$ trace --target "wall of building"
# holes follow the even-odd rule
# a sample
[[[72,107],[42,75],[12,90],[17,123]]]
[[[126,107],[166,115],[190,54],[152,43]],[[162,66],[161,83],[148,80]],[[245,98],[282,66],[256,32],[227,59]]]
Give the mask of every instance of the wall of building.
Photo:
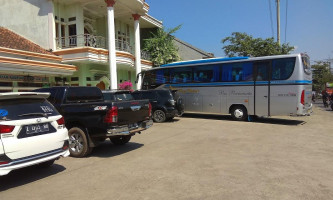
[[[49,42],[49,25],[50,27],[49,21],[48,14],[52,13],[53,7],[52,1],[40,0],[1,0],[0,7],[0,25],[9,29],[42,46],[43,48],[48,49],[52,46]]]

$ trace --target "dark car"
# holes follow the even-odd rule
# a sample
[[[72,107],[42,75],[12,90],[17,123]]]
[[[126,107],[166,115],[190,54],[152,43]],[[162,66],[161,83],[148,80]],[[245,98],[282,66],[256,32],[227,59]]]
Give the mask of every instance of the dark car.
[[[158,89],[160,90],[154,89],[156,90],[141,90],[135,91],[131,94],[133,95],[135,99],[139,100],[144,99],[148,99],[152,106],[152,110],[153,114],[152,116],[154,121],[157,122],[164,122],[164,121],[173,119],[176,116],[180,116],[183,114],[184,110],[184,104],[181,98],[177,95],[177,91],[166,90]]]

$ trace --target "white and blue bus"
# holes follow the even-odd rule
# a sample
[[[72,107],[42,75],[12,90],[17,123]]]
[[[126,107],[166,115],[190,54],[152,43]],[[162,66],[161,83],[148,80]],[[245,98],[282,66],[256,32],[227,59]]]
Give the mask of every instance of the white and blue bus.
[[[312,89],[312,73],[310,67],[309,57],[304,54],[296,54],[292,55],[283,55],[259,57],[214,58],[171,63],[142,72],[142,83],[141,88],[146,89],[165,88],[178,90],[179,95],[183,98],[185,106],[185,113],[202,113],[217,114],[230,113],[235,120],[245,120],[250,116],[298,115],[309,115],[312,111],[311,93]]]

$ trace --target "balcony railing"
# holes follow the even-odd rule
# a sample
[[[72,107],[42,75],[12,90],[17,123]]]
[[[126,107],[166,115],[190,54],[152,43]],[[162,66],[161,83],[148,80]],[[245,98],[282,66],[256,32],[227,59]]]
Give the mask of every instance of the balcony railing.
[[[129,52],[129,53],[133,54],[133,49],[128,42],[121,40],[117,39],[115,40],[116,42],[116,50],[121,51]]]
[[[66,48],[83,47],[85,46],[88,47],[102,48],[106,48],[106,41],[105,37],[92,35],[88,34],[83,34],[81,35],[74,35],[66,37],[56,38],[57,49],[58,48],[62,49]]]
[[[88,34],[84,34],[80,35],[72,35],[72,36],[56,38],[56,42],[57,46],[58,49],[62,49],[78,47],[87,47],[102,48],[106,49],[107,47],[107,40],[105,37]],[[127,42],[122,40],[116,39],[115,42],[116,50],[120,51],[124,51],[129,53],[134,54],[134,50],[132,46]],[[141,58],[146,60],[150,60],[151,56],[148,52],[142,50],[141,53]]]
[[[142,50],[141,51],[141,59],[147,60],[151,60],[151,54],[149,52]]]

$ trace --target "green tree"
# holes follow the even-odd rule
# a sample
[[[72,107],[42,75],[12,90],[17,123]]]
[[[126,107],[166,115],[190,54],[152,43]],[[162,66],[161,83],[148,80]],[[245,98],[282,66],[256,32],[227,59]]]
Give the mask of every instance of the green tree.
[[[174,45],[173,41],[174,37],[172,34],[173,34],[182,27],[180,25],[172,29],[166,31],[162,28],[158,29],[156,33],[152,33],[152,37],[144,40],[143,48],[144,50],[149,52],[154,66],[158,66],[172,62],[179,61],[180,59],[179,55],[178,54],[178,48]]]
[[[321,91],[325,88],[325,84],[328,82],[333,82],[333,76],[330,71],[330,63],[328,62],[318,61],[320,62],[317,62],[313,65],[311,66],[313,74],[313,90],[317,91]]]
[[[295,49],[293,46],[289,46],[289,43],[281,45],[274,41],[274,38],[269,38],[265,39],[259,38],[253,38],[252,36],[245,33],[233,32],[231,36],[222,39],[222,43],[229,43],[222,48],[228,57],[241,56],[247,56],[254,57],[274,55],[288,54]]]

